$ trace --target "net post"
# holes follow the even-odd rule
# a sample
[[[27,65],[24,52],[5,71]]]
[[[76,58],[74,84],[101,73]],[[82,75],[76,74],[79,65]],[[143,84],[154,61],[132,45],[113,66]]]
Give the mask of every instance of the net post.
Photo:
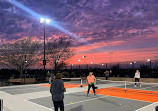
[[[126,92],[126,80],[125,82],[125,94]]]
[[[0,99],[0,111],[3,111],[3,99]]]
[[[82,82],[82,77],[81,79],[81,86],[79,87],[83,87]]]

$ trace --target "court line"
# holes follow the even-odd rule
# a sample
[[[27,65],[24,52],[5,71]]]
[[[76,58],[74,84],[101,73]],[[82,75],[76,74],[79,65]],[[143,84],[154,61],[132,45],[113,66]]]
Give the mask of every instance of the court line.
[[[150,103],[154,103],[152,102],[151,102],[140,100],[133,99],[120,97],[115,96],[111,96],[107,95],[107,97],[113,97],[122,99],[131,100],[142,102]]]
[[[142,88],[140,89],[144,89],[156,87],[158,86],[152,86],[150,87]],[[153,91],[152,89],[151,91]]]
[[[51,111],[55,111],[51,108],[49,108],[38,104],[24,99],[24,101],[25,101],[29,102],[33,104],[41,107]]]
[[[108,96],[104,96],[100,97],[91,99],[83,100],[84,101],[73,102],[73,104],[76,104],[85,102],[94,100],[107,97]],[[65,106],[73,105],[70,103],[68,104],[63,105]],[[54,108],[53,106],[52,108]]]
[[[118,97],[112,96],[110,96],[106,95],[108,96],[103,95],[103,96],[96,98],[84,100],[82,101],[74,102],[71,104],[72,103],[66,104],[63,106],[68,106],[73,104],[77,104],[90,101],[96,100],[102,98],[111,97],[123,99],[130,100],[132,100],[142,102],[151,103],[153,102],[148,102],[139,100],[131,99]],[[52,111],[52,110],[54,107],[49,108],[38,104],[27,100],[24,101],[26,101],[39,106]]]
[[[49,83],[41,83],[39,84],[30,84],[18,85],[5,86],[0,87],[0,89],[13,88],[25,87],[30,86],[37,86],[47,84]]]
[[[148,105],[134,111],[139,111],[146,108],[155,104],[158,104],[158,102],[154,102],[156,103],[150,104]]]
[[[13,91],[22,90],[26,90],[35,89],[39,89],[37,87],[35,88],[31,88],[19,89],[12,89],[14,88],[6,90],[4,91]]]
[[[76,104],[84,102],[90,101],[98,99],[108,97],[106,96],[101,96],[101,97],[90,99],[85,100],[77,102],[73,102],[73,104]],[[65,106],[73,105],[70,103],[68,104],[63,105]]]
[[[118,97],[112,96],[110,96],[106,95],[108,96],[103,95],[103,96],[96,98],[86,100],[75,102],[73,102],[73,104],[77,104],[90,101],[96,100],[101,98],[112,97],[123,99],[128,100],[132,100],[142,102],[149,103],[153,103],[151,102],[144,101],[132,99]],[[65,106],[73,105],[70,103],[68,104],[63,105]],[[54,108],[53,106],[52,108]]]

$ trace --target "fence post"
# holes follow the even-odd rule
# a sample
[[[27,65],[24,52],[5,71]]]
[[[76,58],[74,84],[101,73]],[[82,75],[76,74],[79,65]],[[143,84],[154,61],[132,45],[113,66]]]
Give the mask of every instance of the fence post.
[[[0,99],[0,111],[3,111],[3,99]]]
[[[158,111],[158,106],[156,106],[155,109],[155,111]]]

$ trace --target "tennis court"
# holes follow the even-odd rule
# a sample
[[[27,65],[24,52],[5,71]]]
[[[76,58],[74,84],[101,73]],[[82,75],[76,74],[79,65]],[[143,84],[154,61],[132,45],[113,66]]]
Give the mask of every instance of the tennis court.
[[[65,111],[155,111],[155,106],[158,106],[158,102],[157,104],[158,98],[158,88],[156,83],[153,84],[141,83],[141,88],[139,83],[138,85],[137,83],[137,87],[134,87],[135,83],[131,82],[123,81],[113,81],[97,80],[97,84],[95,85],[99,88],[97,89],[96,90],[96,96],[93,95],[92,91],[90,91],[90,93],[88,97],[86,96],[87,86],[84,80],[82,82],[79,78],[79,80],[72,80],[70,81],[66,80],[64,84],[67,90],[65,94],[64,105],[65,103]],[[1,87],[0,90],[0,98],[2,98],[4,102],[4,111],[53,111],[53,104],[51,100],[51,95],[49,91],[49,84],[34,84],[32,85],[11,86],[5,87]],[[79,87],[82,85],[84,87]]]

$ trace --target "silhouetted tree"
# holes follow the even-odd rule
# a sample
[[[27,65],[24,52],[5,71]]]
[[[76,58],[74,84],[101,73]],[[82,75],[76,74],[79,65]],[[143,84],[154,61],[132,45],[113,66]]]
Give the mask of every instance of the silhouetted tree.
[[[47,56],[46,57],[49,64],[53,67],[55,75],[59,70],[60,70],[64,68],[66,65],[67,64],[66,61],[67,60],[73,56],[74,54],[74,49],[72,47],[72,41],[68,39],[61,37],[56,39],[55,38],[52,42],[48,42],[46,45],[46,52]]]
[[[13,41],[6,43],[5,43],[0,46],[0,63],[3,67],[16,68],[20,73],[20,78],[22,78],[23,72],[26,68],[35,64],[36,64],[37,60],[38,62],[37,54],[38,56],[39,42],[35,41],[33,41],[29,38],[28,38],[26,39],[25,39],[17,41]]]

